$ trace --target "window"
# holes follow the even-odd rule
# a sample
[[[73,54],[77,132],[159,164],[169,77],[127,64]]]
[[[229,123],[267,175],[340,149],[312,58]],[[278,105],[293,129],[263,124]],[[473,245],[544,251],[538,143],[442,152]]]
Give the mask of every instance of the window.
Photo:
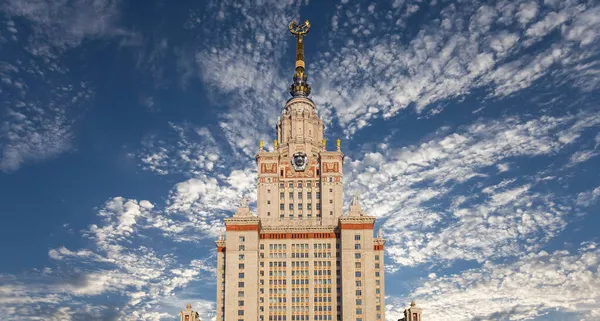
[[[289,198],[292,199],[293,199],[293,194],[294,196],[293,192],[289,192]]]
[[[378,263],[376,263],[375,266],[376,269],[380,268],[380,264]]]
[[[280,183],[279,186],[279,188],[284,188],[284,183]]]
[[[332,198],[331,200],[330,198],[329,203],[332,204],[333,202]]]
[[[239,260],[244,260],[244,254],[239,254]]]
[[[238,310],[238,316],[243,316],[244,314],[244,310]]]
[[[361,262],[355,262],[355,268],[361,268]]]
[[[302,188],[302,182],[298,182],[297,186],[298,188]]]
[[[330,188],[329,191],[331,194],[333,191],[333,189]]]
[[[321,183],[320,182],[316,182],[316,187],[321,187]],[[319,170],[317,170],[317,175],[319,175]]]
[[[244,306],[244,301],[242,300],[238,300],[238,306]]]
[[[361,254],[359,253],[355,253],[355,259],[360,259],[361,258]]]
[[[356,234],[354,238],[355,241],[359,241],[360,239],[360,234]]]
[[[238,287],[243,288],[244,286],[244,282],[238,282]]]
[[[355,280],[355,285],[358,287],[362,286],[362,281],[358,280],[356,282]]]
[[[375,260],[379,261],[377,260],[379,260],[379,255],[375,255]]]
[[[312,203],[308,203],[307,206],[307,210],[312,210]]]
[[[303,197],[302,192],[298,192],[298,199],[302,199],[303,198],[302,195]]]
[[[268,199],[267,204],[271,204],[271,201],[269,200]]]
[[[260,250],[264,250],[264,244],[260,244]]]
[[[312,187],[312,183],[310,182],[311,181],[307,182],[307,188],[311,188]]]
[[[267,212],[267,216],[270,216],[270,212]]]
[[[245,241],[245,237],[243,236],[239,236],[239,242],[244,242]]]
[[[284,192],[280,192],[280,199],[283,200],[284,198]]]
[[[303,205],[304,204],[300,203],[298,205],[298,210],[302,210],[303,209]]]
[[[355,273],[355,277],[361,277],[361,272],[360,271],[356,271]]]
[[[333,182],[333,178],[331,177],[329,177],[329,182]]]
[[[284,171],[282,170],[280,170],[280,176],[283,177],[284,175]],[[282,188],[283,188],[283,186],[279,186]],[[283,185],[282,183],[281,185]]]
[[[362,305],[362,299],[357,298],[356,301],[356,305]]]
[[[376,273],[375,271],[375,276],[378,277],[380,277],[380,273],[378,270]]]
[[[356,310],[356,314],[362,314],[362,309],[361,308],[357,308]]]
[[[333,211],[330,211],[330,216],[334,215],[333,214]]]
[[[244,278],[244,273],[239,273],[238,276],[241,280],[242,279]]]
[[[307,192],[307,199],[310,199],[308,200],[312,199],[312,192]]]
[[[238,297],[244,297],[244,291],[238,291]]]
[[[280,203],[280,210],[284,210],[284,203]]]
[[[320,204],[321,205],[322,204],[318,203],[316,205],[316,210],[320,210],[321,208]]]
[[[293,210],[293,203],[290,203],[289,206],[289,210]]]
[[[245,246],[243,245],[239,245],[239,251],[244,251],[245,250]]]
[[[361,245],[357,243],[356,245],[355,243],[355,249],[357,250],[361,249]]]
[[[362,296],[362,291],[360,290],[356,290],[355,292],[356,296]]]
[[[320,192],[316,192],[316,199],[320,199]]]
[[[376,294],[380,294],[380,289],[378,288],[376,288]]]
[[[238,265],[239,269],[244,269],[245,267],[244,263],[241,263]]]
[[[289,183],[288,187],[291,188],[293,188],[293,183]]]

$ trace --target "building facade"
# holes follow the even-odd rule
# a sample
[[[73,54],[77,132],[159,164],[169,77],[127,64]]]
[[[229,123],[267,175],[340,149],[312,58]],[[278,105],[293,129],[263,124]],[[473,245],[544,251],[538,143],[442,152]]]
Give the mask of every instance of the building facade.
[[[357,196],[353,199],[347,212],[343,213],[343,155],[339,139],[334,149],[328,149],[324,136],[324,123],[320,118],[314,103],[309,97],[310,89],[304,69],[304,38],[310,27],[307,21],[303,24],[290,23],[290,30],[296,38],[296,70],[290,90],[292,96],[285,105],[276,126],[277,136],[272,151],[266,151],[261,141],[256,158],[258,169],[257,196],[257,214],[251,213],[245,199],[233,217],[225,219],[226,232],[216,241],[218,252],[217,277],[217,302],[216,321],[313,321],[329,320],[374,321],[385,320],[384,247],[385,241],[381,235],[374,236],[375,218],[363,212]]]

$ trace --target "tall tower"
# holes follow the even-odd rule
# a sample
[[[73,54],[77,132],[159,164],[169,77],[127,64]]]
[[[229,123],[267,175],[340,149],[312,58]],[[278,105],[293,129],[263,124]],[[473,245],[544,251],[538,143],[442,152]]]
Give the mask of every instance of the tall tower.
[[[384,270],[383,253],[385,241],[380,233],[376,238],[373,233],[375,218],[364,213],[356,196],[351,202],[349,212],[343,215],[343,153],[338,139],[334,150],[327,150],[324,135],[324,125],[313,102],[309,97],[311,90],[305,73],[304,50],[304,39],[310,28],[309,21],[302,24],[290,23],[289,30],[296,38],[296,69],[290,89],[291,97],[285,105],[277,123],[277,138],[273,143],[273,151],[265,151],[261,141],[256,158],[258,168],[257,213],[252,214],[245,199],[233,217],[225,219],[226,233],[216,241],[218,250],[217,279],[217,321],[290,321],[337,320],[370,321],[384,320]]]

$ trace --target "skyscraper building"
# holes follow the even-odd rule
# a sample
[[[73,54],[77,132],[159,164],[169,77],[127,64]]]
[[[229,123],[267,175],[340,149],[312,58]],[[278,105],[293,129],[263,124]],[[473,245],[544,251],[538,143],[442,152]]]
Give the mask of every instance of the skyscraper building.
[[[258,168],[257,213],[252,214],[245,199],[233,217],[225,219],[226,232],[216,242],[218,250],[217,279],[217,302],[216,321],[316,321],[327,320],[376,321],[385,319],[384,252],[385,241],[380,234],[374,237],[375,218],[366,214],[361,208],[358,197],[354,197],[347,212],[343,214],[343,153],[338,139],[334,150],[327,148],[324,136],[324,125],[313,102],[309,97],[311,90],[305,73],[304,50],[304,38],[311,27],[307,20],[304,24],[290,23],[289,29],[296,38],[296,69],[290,89],[291,97],[285,105],[276,126],[277,134],[272,151],[266,151],[261,141],[256,158]]]

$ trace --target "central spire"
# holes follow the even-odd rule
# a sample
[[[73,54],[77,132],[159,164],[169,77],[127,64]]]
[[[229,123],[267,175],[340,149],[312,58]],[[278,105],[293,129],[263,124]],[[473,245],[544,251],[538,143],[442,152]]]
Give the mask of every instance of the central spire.
[[[303,24],[298,24],[294,21],[290,22],[289,27],[290,32],[297,38],[296,47],[296,55],[295,72],[293,82],[290,87],[290,94],[294,97],[306,97],[310,95],[311,89],[307,81],[307,77],[304,71],[305,70],[303,37],[310,31],[310,24],[307,19]]]

